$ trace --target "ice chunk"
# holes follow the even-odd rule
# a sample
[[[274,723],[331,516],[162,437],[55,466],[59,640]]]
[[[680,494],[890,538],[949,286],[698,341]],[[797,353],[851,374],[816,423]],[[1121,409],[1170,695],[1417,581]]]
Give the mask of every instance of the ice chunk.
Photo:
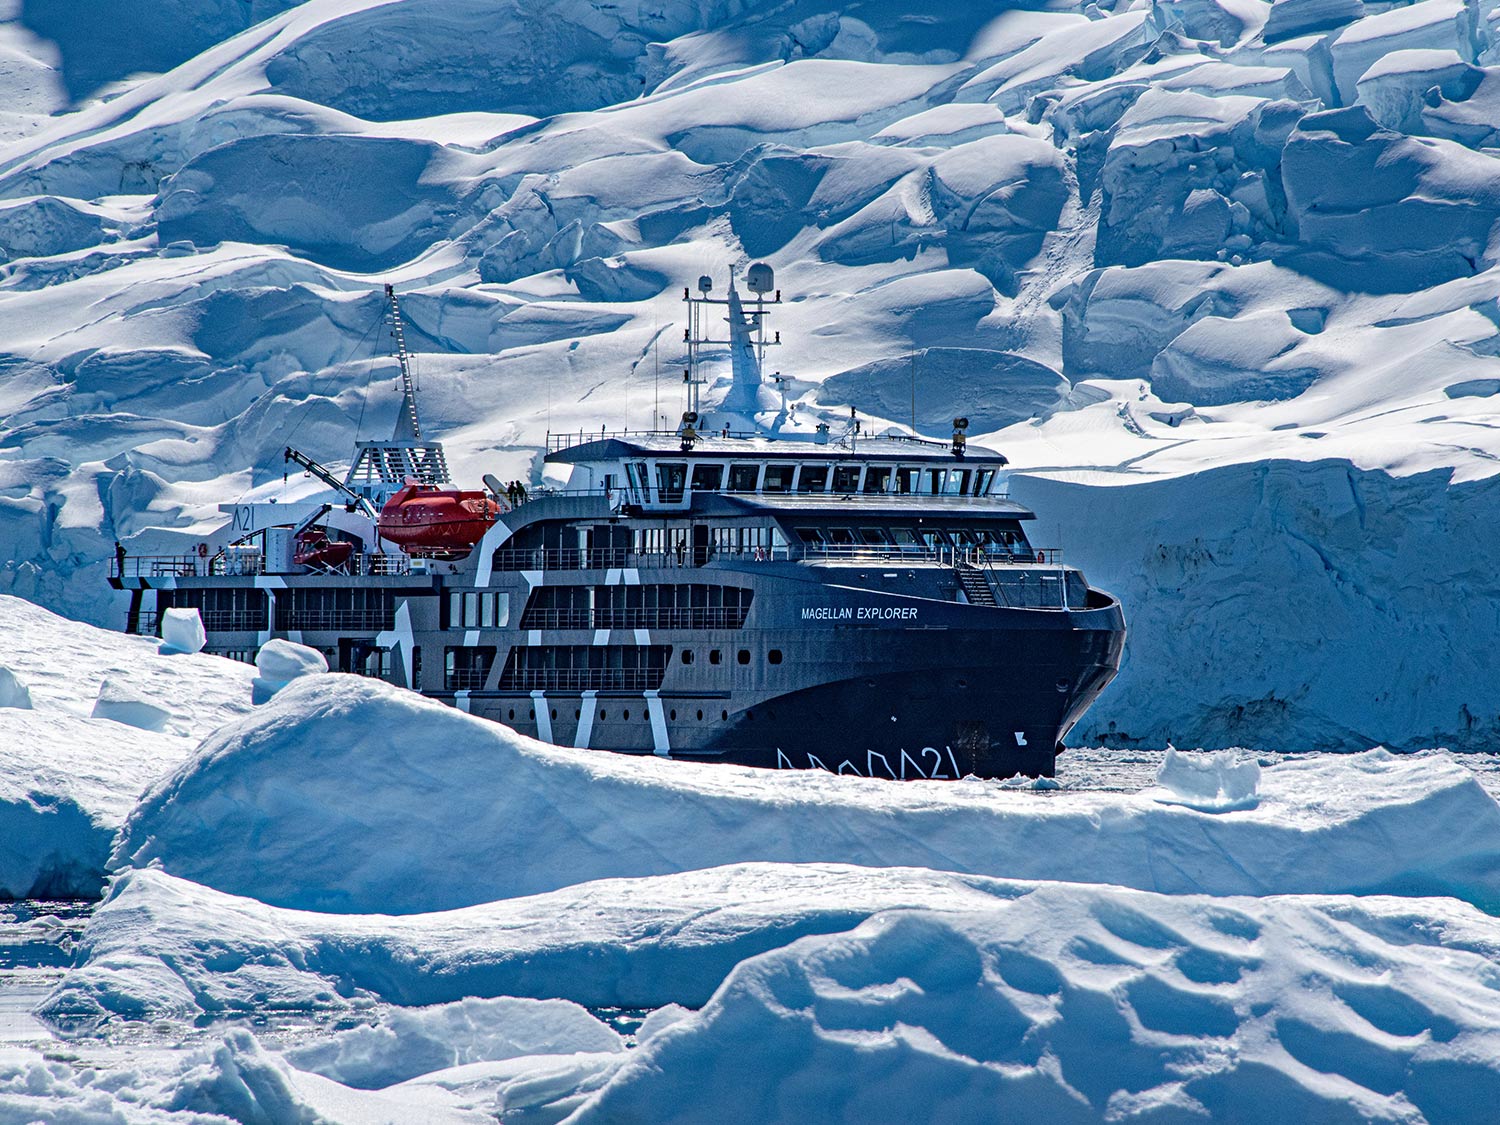
[[[160,624],[164,652],[181,653],[197,653],[203,649],[206,643],[206,633],[199,612],[196,608],[168,608],[162,614]]]
[[[293,1065],[356,1088],[380,1089],[429,1072],[476,1062],[501,1060],[536,1054],[570,1054],[578,1052],[622,1052],[626,1048],[620,1036],[576,1004],[563,1000],[508,998],[470,999],[423,1009],[388,1009],[378,1024],[360,1026],[286,1054]]]
[[[1471,38],[1472,12],[1463,0],[1420,0],[1412,5],[1396,7],[1361,19],[1344,29],[1329,44],[1334,77],[1340,97],[1347,105],[1358,97],[1358,80],[1384,56],[1407,49],[1453,50],[1469,62],[1474,62],[1474,46]]]
[[[282,688],[298,678],[328,672],[327,659],[316,649],[276,637],[262,645],[256,657],[256,666],[259,674],[252,683],[256,702],[263,702]]]
[[[1297,225],[1300,243],[1285,254],[1285,263],[1341,288],[1379,292],[1410,291],[1476,272],[1489,264],[1490,229],[1500,215],[1500,161],[1440,140],[1416,140],[1379,128],[1362,105],[1305,116],[1286,144],[1281,164],[1290,217]]]
[[[1373,120],[1387,128],[1408,133],[1427,132],[1423,119],[1423,109],[1442,100],[1464,101],[1476,90],[1485,72],[1469,64],[1453,49],[1409,49],[1392,52],[1373,63],[1358,80],[1358,101],[1367,107]]]
[[[31,709],[33,705],[29,689],[9,668],[0,665],[0,708]]]
[[[148,731],[160,732],[165,730],[173,715],[169,709],[147,698],[127,682],[118,678],[106,678],[101,685],[92,712],[92,717],[111,720]]]
[[[1157,775],[1158,792],[1153,796],[1161,802],[1185,805],[1203,811],[1225,811],[1252,808],[1257,804],[1261,772],[1260,764],[1229,749],[1206,754],[1188,754],[1169,747]]]
[[[1232,318],[1209,316],[1195,322],[1158,353],[1151,367],[1151,387],[1165,402],[1186,401],[1202,407],[1249,400],[1278,401],[1302,395],[1319,377],[1322,371],[1317,362],[1299,362],[1297,347],[1305,335],[1297,330],[1286,313],[1270,310]]]
[[[1270,43],[1344,26],[1365,16],[1365,6],[1362,0],[1273,0],[1262,31],[1263,40]]]

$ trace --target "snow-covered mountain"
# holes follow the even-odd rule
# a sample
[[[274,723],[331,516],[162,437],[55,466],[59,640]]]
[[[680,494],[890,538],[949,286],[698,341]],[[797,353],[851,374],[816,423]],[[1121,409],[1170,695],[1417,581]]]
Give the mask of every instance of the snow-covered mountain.
[[[145,551],[190,543],[219,522],[218,504],[306,489],[281,475],[285,443],[338,463],[357,437],[389,433],[398,393],[378,325],[382,282],[403,292],[428,426],[441,432],[460,477],[531,472],[547,431],[649,421],[675,412],[682,285],[765,258],[786,295],[777,362],[807,418],[849,411],[905,426],[915,363],[917,428],[935,433],[963,412],[1020,468],[1014,491],[1040,509],[1042,535],[1123,598],[1133,631],[1124,672],[1075,737],[1158,744],[1486,746],[1500,730],[1494,522],[1500,511],[1500,238],[1500,8],[1480,2],[1316,0],[937,5],[740,0],[354,0],[90,3],[26,0],[0,30],[0,325],[0,587],[101,623],[121,624],[102,575],[113,538]]]

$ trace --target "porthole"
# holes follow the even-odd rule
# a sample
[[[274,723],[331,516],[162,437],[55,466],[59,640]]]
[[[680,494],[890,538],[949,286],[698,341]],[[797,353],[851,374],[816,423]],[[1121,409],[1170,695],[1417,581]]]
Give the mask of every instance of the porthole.
[[[1067,693],[1071,688],[1071,684],[1069,680],[1065,679],[1059,679],[1055,686],[1058,693]]]
[[[528,710],[528,719],[534,721],[536,716],[535,715],[535,709],[533,708]]]
[[[575,709],[575,720],[581,719],[581,709]]]
[[[701,709],[697,711],[697,717],[698,721],[702,721],[704,716],[703,712]]]
[[[721,721],[727,721],[728,717],[727,709],[721,712]]]
[[[513,721],[515,718],[515,712],[513,708],[508,711],[508,719]]]
[[[670,712],[670,720],[676,722],[677,714],[674,708]]]
[[[630,718],[630,711],[626,709],[623,713],[623,720],[627,722]]]
[[[741,665],[748,665],[750,662],[750,654],[749,650],[742,649],[737,652],[737,662]]]
[[[709,654],[709,662],[714,665],[719,665],[721,662],[721,654],[720,650],[711,650]]]
[[[680,655],[681,663],[686,664],[693,664],[693,651],[691,650],[683,649]]]
[[[601,722],[607,719],[607,713],[601,709],[599,713],[599,718]]]
[[[774,665],[778,665],[782,663],[783,656],[781,650],[777,649],[771,649],[768,653],[768,662]]]
[[[747,721],[753,721],[754,717],[753,712],[748,710],[745,713],[745,717]]]
[[[555,708],[550,711],[551,719],[556,720],[558,717],[558,712]]]
[[[968,686],[968,681],[961,678],[956,681],[956,686],[960,689],[966,689]]]

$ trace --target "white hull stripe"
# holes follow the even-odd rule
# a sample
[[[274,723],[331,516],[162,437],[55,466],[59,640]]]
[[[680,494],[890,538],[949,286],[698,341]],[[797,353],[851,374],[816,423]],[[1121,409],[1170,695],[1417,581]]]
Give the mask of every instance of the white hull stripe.
[[[594,691],[585,691],[581,700],[579,725],[577,731],[574,744],[574,748],[585,749],[589,748],[595,712],[594,706],[598,693]]]
[[[546,698],[543,691],[538,690],[530,693],[532,699],[538,727],[538,736],[541,741],[549,743],[554,743],[550,714],[546,705]]]
[[[656,690],[646,691],[645,696],[652,732],[654,752],[657,756],[670,757],[670,748],[668,732],[663,704]]]

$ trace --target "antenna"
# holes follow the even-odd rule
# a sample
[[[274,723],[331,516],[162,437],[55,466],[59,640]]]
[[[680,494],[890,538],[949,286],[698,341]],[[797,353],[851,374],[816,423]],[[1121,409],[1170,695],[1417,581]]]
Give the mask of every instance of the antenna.
[[[914,347],[910,352],[911,395],[910,406],[910,428],[912,435],[916,437],[915,416],[916,384],[916,360]]]
[[[416,399],[414,382],[411,372],[409,358],[404,340],[404,328],[398,300],[392,284],[385,284],[385,294],[390,304],[393,334],[396,346],[395,355],[401,373],[403,401],[394,436],[399,440],[406,436],[415,441],[421,441],[420,424]],[[403,425],[410,430],[409,434],[403,434]]]
[[[688,306],[688,324],[684,331],[687,359],[683,380],[686,396],[685,413],[701,418],[701,388],[706,381],[700,371],[704,345],[728,345],[736,372],[740,371],[741,359],[748,352],[754,361],[753,372],[757,386],[763,378],[766,347],[780,344],[779,333],[767,341],[764,327],[768,304],[778,304],[781,299],[780,290],[774,290],[774,274],[768,263],[752,263],[746,273],[746,287],[755,294],[753,308],[745,306],[735,288],[732,274],[727,298],[712,297],[713,282],[709,275],[698,278],[697,295],[684,286],[683,299]],[[729,339],[716,339],[709,336],[705,313],[709,306],[722,306],[728,311]],[[753,414],[753,401],[745,412]],[[774,297],[766,297],[774,291]]]

